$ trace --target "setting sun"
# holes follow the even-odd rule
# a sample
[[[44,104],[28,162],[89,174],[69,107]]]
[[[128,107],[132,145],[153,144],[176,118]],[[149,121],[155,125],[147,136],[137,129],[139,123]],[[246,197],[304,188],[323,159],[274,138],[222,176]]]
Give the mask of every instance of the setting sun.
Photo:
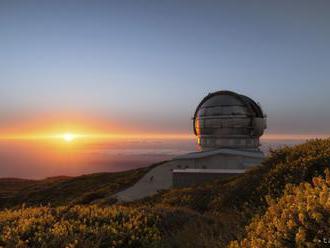
[[[75,136],[71,133],[66,133],[63,135],[63,139],[67,142],[70,142],[74,140],[75,138]]]

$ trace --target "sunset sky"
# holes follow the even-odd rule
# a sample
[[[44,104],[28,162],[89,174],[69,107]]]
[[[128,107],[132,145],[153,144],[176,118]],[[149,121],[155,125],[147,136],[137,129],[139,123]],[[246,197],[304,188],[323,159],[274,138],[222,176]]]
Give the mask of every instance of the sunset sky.
[[[267,135],[284,134],[297,134],[301,135],[330,134],[330,78],[329,74],[330,62],[330,28],[330,1],[135,1],[58,1],[28,1],[0,0],[0,135],[28,132],[66,130],[72,129],[76,132],[87,130],[115,133],[125,132],[142,133],[192,134],[191,118],[198,103],[207,93],[218,90],[232,90],[249,96],[261,104],[268,117]]]

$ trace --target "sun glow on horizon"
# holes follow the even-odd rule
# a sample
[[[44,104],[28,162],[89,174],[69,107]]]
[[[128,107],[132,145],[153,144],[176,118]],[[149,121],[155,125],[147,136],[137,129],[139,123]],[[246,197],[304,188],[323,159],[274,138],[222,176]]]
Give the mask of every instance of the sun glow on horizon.
[[[76,138],[75,135],[69,132],[70,133],[67,133],[63,134],[63,139],[67,142],[71,142]]]
[[[0,140],[55,140],[70,143],[74,141],[79,139],[84,140],[125,140],[129,139],[136,140],[146,140],[150,139],[161,140],[179,140],[183,139],[192,140],[196,139],[195,135],[187,133],[169,133],[135,132],[112,132],[101,130],[85,129],[77,128],[63,130],[40,130],[40,132],[14,133],[7,132],[3,133],[0,132]],[[266,134],[261,137],[261,140],[303,140],[317,138],[328,138],[330,135],[324,134]]]
[[[13,140],[51,142],[59,145],[70,144],[70,143],[79,145],[79,143],[85,144],[87,142],[101,142],[119,140],[187,140],[196,141],[197,137],[193,133],[188,130],[184,131],[164,132],[157,132],[157,130],[136,129],[130,126],[113,122],[76,116],[72,113],[71,116],[66,116],[56,117],[56,119],[48,118],[32,120],[19,124],[4,127],[0,128],[0,140]],[[330,134],[304,133],[299,134],[279,133],[266,132],[261,138],[261,141],[292,140],[303,140],[317,138],[328,138]]]

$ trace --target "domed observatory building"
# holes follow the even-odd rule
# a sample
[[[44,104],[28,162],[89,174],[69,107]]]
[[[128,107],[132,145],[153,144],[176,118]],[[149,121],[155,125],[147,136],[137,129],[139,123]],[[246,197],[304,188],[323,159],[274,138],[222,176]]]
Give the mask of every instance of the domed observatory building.
[[[258,150],[260,137],[263,133],[266,126],[266,119],[260,106],[249,97],[229,91],[219,91],[208,95],[201,101],[196,110],[194,115],[193,122],[194,133],[198,138],[198,143],[203,151],[222,148],[253,150]]]
[[[259,139],[262,135],[266,126],[266,117],[261,108],[255,101],[248,97],[231,91],[218,91],[205,96],[197,107],[193,119],[193,128],[194,132],[197,137],[197,142],[200,148],[200,152],[190,153],[176,158],[177,166],[173,171],[173,186],[188,186],[200,183],[204,181],[216,178],[223,178],[243,173],[250,167],[260,164],[264,156],[263,152],[259,149],[260,144]]]
[[[260,144],[259,139],[262,135],[266,126],[266,118],[261,108],[255,101],[248,97],[231,91],[218,91],[205,96],[197,107],[193,117],[193,130],[197,137],[197,142],[201,151],[186,154],[176,157],[171,160],[163,162],[151,169],[134,185],[116,194],[119,201],[129,201],[138,199],[155,194],[160,190],[167,189],[171,187],[184,187],[198,184],[213,179],[223,179],[245,173],[247,169],[260,164],[264,157],[263,153],[259,148]]]

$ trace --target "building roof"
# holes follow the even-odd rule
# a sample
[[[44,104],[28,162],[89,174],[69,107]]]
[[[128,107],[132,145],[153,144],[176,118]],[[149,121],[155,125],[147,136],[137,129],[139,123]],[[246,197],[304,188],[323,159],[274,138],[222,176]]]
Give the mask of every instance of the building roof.
[[[222,148],[220,149],[211,150],[207,151],[195,152],[182,155],[175,157],[174,160],[194,159],[196,159],[203,158],[220,154],[227,155],[232,155],[248,157],[255,158],[263,159],[264,158],[264,154],[262,152],[258,151],[246,151],[234,149],[230,149]]]
[[[202,100],[197,107],[194,114],[193,121],[193,127],[195,135],[198,133],[196,125],[196,119],[198,118],[199,112],[202,109],[206,107],[223,106],[244,106],[248,109],[248,114],[257,118],[264,118],[265,116],[261,108],[255,101],[248,97],[231,91],[221,90],[223,91],[218,91],[211,93],[210,93],[205,97]]]
[[[218,174],[241,174],[246,172],[246,170],[242,169],[194,169],[188,168],[186,169],[175,169],[171,172],[176,173],[201,173]]]

